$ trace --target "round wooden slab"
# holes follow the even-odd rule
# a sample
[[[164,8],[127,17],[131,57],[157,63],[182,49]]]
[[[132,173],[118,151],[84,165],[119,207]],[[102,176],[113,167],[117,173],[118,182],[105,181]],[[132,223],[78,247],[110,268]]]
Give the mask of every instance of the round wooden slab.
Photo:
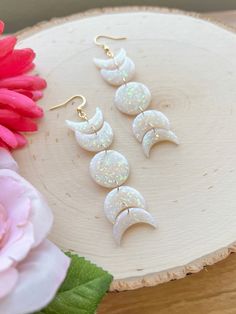
[[[63,249],[75,251],[114,274],[114,281],[110,289],[123,290],[153,285],[170,280],[184,277],[187,273],[199,271],[204,265],[216,262],[235,250],[236,232],[236,142],[236,35],[227,29],[192,16],[155,10],[133,9],[129,8],[100,11],[45,23],[22,33],[20,47],[32,47],[37,53],[37,71],[48,80],[48,86],[41,104],[45,110],[45,117],[40,123],[40,131],[29,138],[29,146],[15,155],[20,165],[22,174],[44,194],[54,212],[55,222],[50,238]],[[137,226],[129,230],[125,236],[121,247],[117,247],[112,237],[112,226],[103,215],[103,201],[108,191],[97,186],[89,176],[88,167],[92,155],[79,148],[72,133],[65,126],[64,119],[76,119],[75,106],[70,105],[49,113],[49,108],[78,93],[85,95],[89,104],[87,108],[89,114],[93,116],[96,106],[102,107],[106,120],[114,127],[115,139],[112,148],[121,152],[128,158],[131,166],[131,175],[127,184],[139,190],[148,202],[149,209],[158,222],[160,229],[154,230],[147,226]],[[93,57],[104,57],[103,51],[94,45],[93,39],[96,34],[108,34],[129,37],[126,41],[109,42],[114,51],[123,46],[136,64],[136,80],[144,83],[151,89],[153,99],[151,108],[160,110],[169,117],[173,128],[182,143],[179,147],[166,143],[153,147],[150,160],[144,157],[140,144],[134,139],[131,129],[132,119],[118,112],[112,104],[115,89],[104,82],[92,61]]]

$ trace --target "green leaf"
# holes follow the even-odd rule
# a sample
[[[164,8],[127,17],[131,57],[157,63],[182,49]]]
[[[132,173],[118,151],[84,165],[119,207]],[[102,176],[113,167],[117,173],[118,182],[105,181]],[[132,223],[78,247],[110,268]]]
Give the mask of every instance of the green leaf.
[[[112,275],[83,258],[71,253],[66,253],[71,259],[71,264],[68,271],[67,276],[54,299],[47,307],[36,314],[94,314],[98,305],[111,284],[112,279]]]

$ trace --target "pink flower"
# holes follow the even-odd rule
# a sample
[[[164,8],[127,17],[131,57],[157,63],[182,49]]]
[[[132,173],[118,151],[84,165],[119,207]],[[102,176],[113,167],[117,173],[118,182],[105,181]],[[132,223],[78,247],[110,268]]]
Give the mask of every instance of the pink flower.
[[[34,102],[43,96],[42,91],[46,86],[46,81],[38,76],[26,75],[28,71],[32,70],[34,66],[33,61],[35,57],[34,51],[28,48],[24,49],[15,49],[15,47],[17,40],[15,36],[8,36],[0,40],[0,147],[4,147],[8,149],[14,149],[22,146],[26,144],[26,138],[18,132],[32,132],[37,130],[37,123],[31,119],[40,118],[43,116],[43,110]],[[4,23],[0,20],[0,36],[4,29]]]
[[[67,270],[69,266],[69,258],[60,251],[56,246],[46,239],[53,222],[52,213],[46,202],[35,188],[28,182],[15,172],[18,166],[7,150],[0,148],[0,256],[0,313],[9,314],[22,314],[31,313],[40,309],[47,305],[53,298],[57,290],[65,278]]]

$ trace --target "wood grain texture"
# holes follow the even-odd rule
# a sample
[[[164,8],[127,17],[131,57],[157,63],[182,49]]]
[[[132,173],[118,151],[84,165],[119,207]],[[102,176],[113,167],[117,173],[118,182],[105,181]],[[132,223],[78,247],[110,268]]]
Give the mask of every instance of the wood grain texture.
[[[225,11],[223,12],[210,12],[203,15],[204,16],[219,22],[224,24],[235,28],[236,26],[236,11]]]
[[[116,278],[111,288],[121,290],[153,285],[170,280],[184,277],[187,273],[199,271],[205,264],[212,264],[227,256],[230,252],[235,250],[233,243],[236,237],[236,224],[234,190],[235,183],[235,145],[233,145],[236,131],[234,104],[236,100],[235,83],[236,64],[234,60],[234,53],[236,46],[235,34],[209,22],[180,14],[166,14],[144,10],[139,13],[137,8],[130,13],[108,12],[103,15],[84,16],[40,26],[21,35],[23,39],[19,45],[33,47],[40,56],[37,61],[39,71],[46,77],[50,86],[42,103],[46,109],[72,95],[79,92],[87,96],[91,107],[87,108],[91,115],[98,102],[104,111],[107,120],[113,121],[113,126],[117,135],[114,148],[124,153],[132,163],[133,172],[128,184],[140,190],[148,200],[150,211],[157,217],[160,227],[157,232],[144,228],[134,228],[127,235],[122,248],[117,248],[110,237],[111,227],[105,220],[101,212],[102,204],[106,191],[96,187],[86,174],[90,155],[81,151],[77,146],[71,133],[65,130],[64,119],[72,116],[72,108],[66,108],[57,113],[47,113],[46,118],[41,124],[41,131],[30,138],[30,147],[16,154],[22,169],[22,174],[44,193],[54,211],[56,220],[51,239],[62,247],[76,251],[112,272]],[[102,32],[110,32],[128,35],[129,41],[121,42],[137,65],[137,79],[148,85],[153,93],[153,108],[157,107],[170,117],[174,129],[182,140],[181,146],[177,149],[169,145],[162,145],[154,149],[151,160],[146,160],[143,156],[139,145],[132,137],[128,118],[121,115],[112,108],[112,100],[115,90],[104,83],[91,62],[93,56],[102,56],[102,52],[94,47],[91,40],[98,30]],[[120,43],[114,43],[113,47],[119,47]],[[149,31],[158,28],[158,32]],[[88,32],[92,38],[87,37]]]
[[[174,281],[149,288],[144,288],[136,290],[116,293],[116,292],[110,293],[105,297],[98,310],[98,314],[186,314],[236,314],[236,254],[232,254],[227,259],[212,266],[206,268],[198,274],[190,275],[183,279]]]

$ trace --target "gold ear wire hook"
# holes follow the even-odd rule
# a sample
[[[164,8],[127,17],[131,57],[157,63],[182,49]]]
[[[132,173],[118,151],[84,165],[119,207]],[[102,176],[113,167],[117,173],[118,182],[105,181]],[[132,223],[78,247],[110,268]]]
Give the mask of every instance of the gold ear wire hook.
[[[101,43],[97,40],[101,39],[99,38],[103,38],[115,40],[124,40],[128,38],[124,37],[117,37],[105,35],[97,35],[94,39],[94,43],[98,46],[100,46],[105,52],[108,57],[112,58],[114,57],[114,53],[111,50],[108,45]]]
[[[81,119],[88,120],[87,118],[87,114],[84,112],[82,108],[86,105],[86,98],[82,95],[75,95],[69,98],[69,99],[62,103],[52,107],[49,110],[51,111],[64,106],[66,105],[73,100],[77,98],[82,100],[82,103],[78,106],[76,110],[78,114]]]

